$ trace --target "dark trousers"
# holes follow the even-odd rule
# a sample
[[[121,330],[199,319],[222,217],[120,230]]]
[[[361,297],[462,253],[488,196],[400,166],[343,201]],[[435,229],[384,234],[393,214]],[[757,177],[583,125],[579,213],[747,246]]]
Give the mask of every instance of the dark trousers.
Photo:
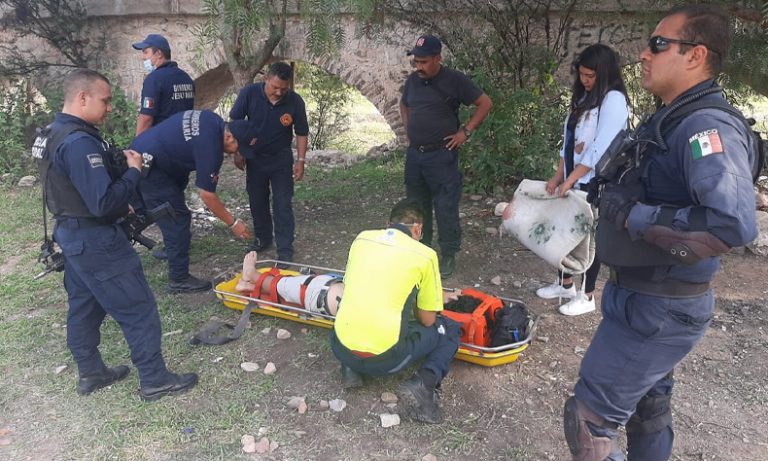
[[[449,372],[450,363],[458,350],[460,335],[460,324],[446,317],[438,316],[434,326],[426,327],[414,320],[410,321],[403,327],[407,329],[401,337],[401,341],[389,350],[377,356],[367,358],[363,358],[353,353],[340,342],[332,330],[331,335],[331,347],[338,360],[344,365],[362,374],[377,376],[392,374],[399,372],[412,363],[424,358],[421,368],[432,371],[440,382]]]
[[[704,336],[710,322],[714,307],[712,292],[693,298],[678,299],[640,294],[608,282],[603,292],[601,306],[603,317],[581,364],[578,381],[575,387],[575,397],[596,413],[611,422],[626,425],[641,399],[660,395],[671,396],[673,384],[671,373],[674,368]],[[629,461],[666,460],[670,456],[674,434],[670,424],[654,433],[627,432]]]
[[[254,235],[261,243],[273,241],[273,215],[274,217],[274,239],[276,243],[278,259],[290,261],[293,257],[293,246],[295,227],[295,222],[292,207],[292,199],[294,191],[293,172],[293,156],[289,148],[279,154],[270,156],[259,156],[253,159],[246,159],[246,183],[254,229]],[[270,194],[272,198],[272,213],[270,213]]]
[[[191,212],[187,207],[184,194],[188,181],[188,176],[181,178],[174,177],[157,168],[152,168],[146,178],[141,181],[140,187],[142,195],[147,207],[151,209],[165,202],[170,202],[176,216],[163,218],[157,222],[162,234],[168,258],[168,266],[169,280],[179,280],[185,278],[189,273],[189,254],[191,242]]]
[[[54,233],[55,239],[62,249],[65,261],[65,274],[64,281],[68,296],[67,344],[77,364],[80,376],[98,373],[106,367],[98,350],[100,342],[100,327],[106,315],[111,315],[121,328],[129,347],[132,361],[138,370],[141,384],[145,386],[162,382],[168,374],[161,350],[161,326],[155,298],[146,281],[139,258],[120,227],[115,224],[88,228],[79,228],[76,224],[64,223],[57,225]]]
[[[404,173],[407,197],[420,201],[426,212],[422,242],[430,247],[432,240],[432,214],[433,206],[438,229],[438,241],[442,255],[452,255],[459,251],[461,244],[461,230],[459,216],[459,204],[462,192],[462,176],[458,169],[458,151],[444,148],[429,152],[420,152],[412,147],[408,147]]]

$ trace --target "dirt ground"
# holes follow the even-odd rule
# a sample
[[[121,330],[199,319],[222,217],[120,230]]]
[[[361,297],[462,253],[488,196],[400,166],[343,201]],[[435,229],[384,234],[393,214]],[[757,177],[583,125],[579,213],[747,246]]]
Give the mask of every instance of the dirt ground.
[[[562,406],[576,381],[580,360],[600,319],[599,312],[569,319],[557,313],[557,302],[537,299],[534,290],[555,280],[555,271],[511,238],[494,235],[489,231],[500,223],[491,211],[499,198],[465,196],[461,205],[464,242],[456,273],[443,284],[448,287],[476,287],[489,293],[523,300],[540,320],[537,338],[515,363],[491,368],[455,361],[450,375],[444,383],[441,399],[447,422],[436,427],[405,421],[395,428],[381,428],[378,415],[389,411],[378,399],[383,391],[395,392],[402,376],[368,381],[364,388],[347,392],[338,391],[338,366],[325,343],[325,332],[312,328],[302,333],[302,325],[281,321],[278,325],[293,332],[295,340],[253,353],[254,359],[287,360],[298,356],[315,357],[280,373],[277,379],[281,394],[266,397],[275,408],[266,424],[296,436],[267,459],[358,460],[419,460],[430,452],[440,460],[466,459],[499,460],[562,460],[570,458],[561,429]],[[723,258],[722,269],[715,281],[716,313],[705,339],[676,369],[676,386],[673,402],[676,436],[673,460],[768,460],[768,317],[766,276],[768,272],[768,259],[734,251]],[[350,243],[359,231],[382,226],[390,206],[400,198],[384,190],[379,196],[354,197],[331,204],[295,202],[297,222],[296,261],[326,267],[343,268]],[[302,419],[282,408],[281,402],[290,395],[306,395],[311,410]],[[315,411],[318,400],[336,395],[346,400],[348,407],[341,413]],[[607,273],[604,269],[597,286],[602,288]],[[502,280],[498,286],[490,281],[497,275]],[[274,249],[262,256],[274,257]]]

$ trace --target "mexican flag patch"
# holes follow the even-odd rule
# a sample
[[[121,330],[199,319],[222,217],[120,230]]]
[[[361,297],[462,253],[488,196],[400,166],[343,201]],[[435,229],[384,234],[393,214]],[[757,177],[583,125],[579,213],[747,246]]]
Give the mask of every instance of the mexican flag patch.
[[[694,160],[713,154],[723,153],[724,152],[721,140],[718,133],[717,129],[711,129],[696,134],[689,138],[689,142]]]
[[[142,108],[147,109],[153,109],[155,105],[154,103],[154,99],[150,97],[144,97],[142,103]]]

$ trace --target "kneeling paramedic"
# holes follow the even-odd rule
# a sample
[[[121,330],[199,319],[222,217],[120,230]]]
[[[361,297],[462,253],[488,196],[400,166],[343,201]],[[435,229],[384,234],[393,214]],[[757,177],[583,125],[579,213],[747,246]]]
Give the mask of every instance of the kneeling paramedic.
[[[714,301],[710,283],[720,266],[719,256],[733,247],[747,244],[757,236],[752,178],[758,143],[740,114],[731,113],[715,80],[730,44],[729,17],[709,5],[675,7],[661,21],[641,55],[643,87],[660,98],[664,105],[637,131],[639,162],[606,184],[599,201],[600,216],[597,233],[597,250],[600,261],[610,267],[611,273],[602,295],[602,319],[582,362],[573,397],[566,401],[564,412],[564,433],[575,461],[625,460],[625,453],[618,445],[618,425],[626,426],[628,460],[635,461],[663,461],[670,458],[673,444],[672,411],[673,369],[704,336],[713,314]],[[601,172],[602,159],[595,170]]]
[[[458,323],[439,315],[445,301],[456,296],[443,293],[437,257],[434,250],[420,243],[425,218],[421,204],[410,198],[397,203],[391,212],[388,227],[382,230],[364,231],[356,237],[350,249],[344,280],[345,287],[331,336],[331,348],[342,365],[342,375],[344,388],[363,384],[361,375],[379,376],[397,373],[415,361],[425,359],[419,370],[409,379],[401,384],[399,391],[400,400],[412,418],[426,423],[438,423],[442,421],[442,414],[437,402],[436,390],[449,370],[449,366],[459,346],[460,327]]]
[[[78,367],[79,377],[77,394],[86,395],[123,379],[130,373],[127,366],[107,367],[99,353],[100,327],[107,313],[120,325],[131,353],[131,360],[139,371],[140,395],[143,400],[156,400],[164,396],[181,393],[195,386],[199,377],[193,373],[179,375],[172,373],[166,368],[161,349],[161,326],[155,299],[146,281],[140,261],[118,220],[129,213],[129,202],[140,179],[142,164],[142,155],[130,150],[124,151],[128,167],[124,174],[116,174],[113,161],[96,125],[101,124],[112,109],[110,83],[104,76],[93,70],[77,69],[69,74],[64,81],[64,104],[62,112],[56,114],[54,121],[35,142],[32,155],[37,159],[43,185],[44,202],[55,217],[54,239],[62,249],[64,261],[64,283],[68,295],[67,344]]]

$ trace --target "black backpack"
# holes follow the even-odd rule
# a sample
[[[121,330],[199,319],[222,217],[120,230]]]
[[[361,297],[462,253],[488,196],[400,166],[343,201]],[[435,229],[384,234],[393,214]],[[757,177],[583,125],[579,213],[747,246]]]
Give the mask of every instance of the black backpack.
[[[495,347],[519,342],[523,340],[527,337],[527,333],[529,321],[529,311],[525,305],[514,301],[511,305],[506,305],[496,313],[496,321],[493,327],[491,338],[491,347]]]

